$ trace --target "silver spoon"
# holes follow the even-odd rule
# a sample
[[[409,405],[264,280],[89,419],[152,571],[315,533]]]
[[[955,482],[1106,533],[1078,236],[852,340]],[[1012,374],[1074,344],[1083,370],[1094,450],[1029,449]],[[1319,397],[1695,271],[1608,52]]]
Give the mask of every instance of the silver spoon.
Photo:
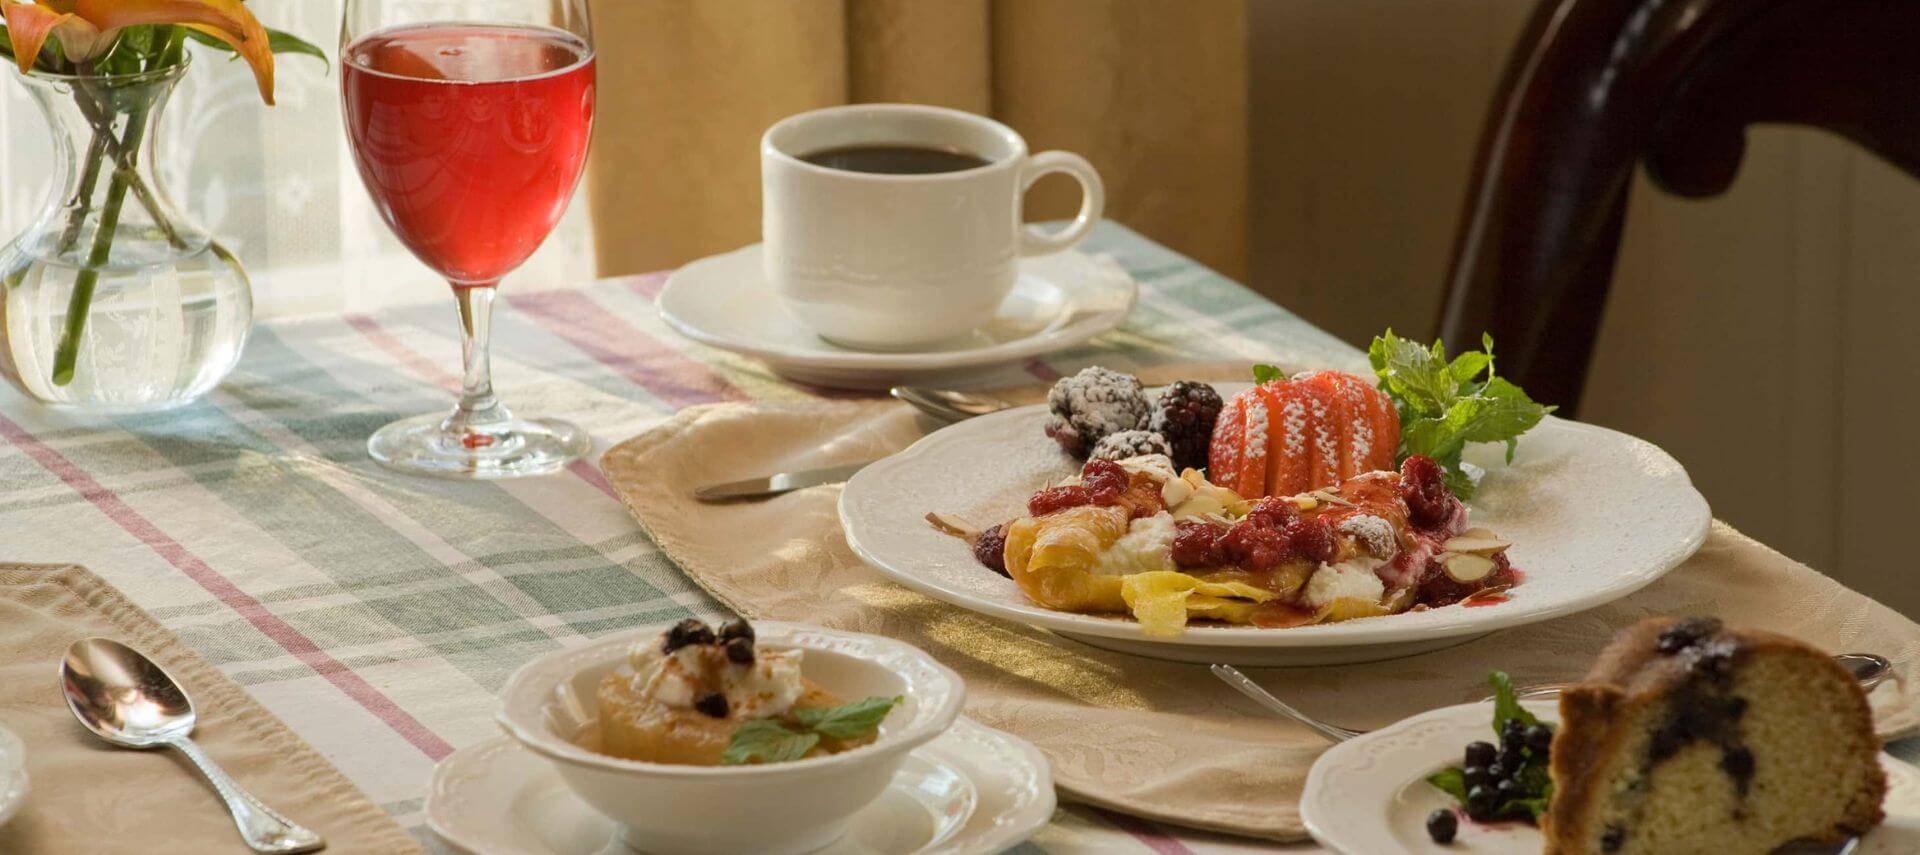
[[[1002,399],[980,394],[951,390],[912,386],[894,386],[889,391],[893,397],[916,408],[934,418],[946,422],[955,422],[1011,408],[1013,404]]]
[[[71,645],[60,668],[63,687],[70,710],[87,729],[112,744],[135,749],[170,747],[181,751],[207,779],[225,802],[243,839],[254,851],[265,853],[300,853],[321,850],[326,844],[319,834],[284,818],[240,787],[188,737],[198,720],[187,693],[166,671],[138,651],[110,639],[89,637]]]
[[[1260,706],[1277,715],[1305,726],[1334,742],[1342,742],[1367,732],[1325,723],[1304,713],[1276,697],[1231,665],[1217,664],[1211,666],[1211,672]],[[1853,674],[1864,691],[1871,691],[1891,675],[1892,665],[1885,657],[1864,653],[1846,653],[1833,656],[1835,660]],[[1516,698],[1534,699],[1558,696],[1569,684],[1562,683],[1526,687],[1515,690]]]

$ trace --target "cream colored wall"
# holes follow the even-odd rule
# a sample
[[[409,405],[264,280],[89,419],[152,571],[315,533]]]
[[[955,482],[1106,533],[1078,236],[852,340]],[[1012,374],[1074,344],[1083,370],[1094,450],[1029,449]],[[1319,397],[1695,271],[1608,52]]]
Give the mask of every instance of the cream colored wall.
[[[1920,568],[1903,547],[1920,506],[1920,459],[1903,439],[1920,425],[1920,342],[1920,184],[1843,142],[1809,130],[1755,130],[1741,176],[1728,195],[1708,201],[1677,200],[1638,182],[1583,417],[1654,440],[1682,460],[1719,515],[1761,540],[1911,615],[1920,615]],[[1252,283],[1285,305],[1358,344],[1385,325],[1429,335],[1482,115],[1532,0],[1249,0],[1252,76]]]

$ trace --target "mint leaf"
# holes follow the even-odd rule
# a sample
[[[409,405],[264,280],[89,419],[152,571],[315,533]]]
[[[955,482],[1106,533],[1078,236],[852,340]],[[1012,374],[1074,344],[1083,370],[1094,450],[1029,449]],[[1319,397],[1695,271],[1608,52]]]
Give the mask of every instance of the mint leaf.
[[[1381,382],[1381,387],[1404,406],[1406,411],[1416,416],[1428,417],[1441,415],[1456,392],[1458,384],[1453,378],[1444,359],[1444,349],[1436,342],[1433,350],[1397,336],[1390,329],[1375,339],[1369,349],[1369,360]]]
[[[1268,364],[1255,364],[1252,369],[1254,379],[1256,384],[1263,385],[1274,380],[1282,379],[1286,376],[1284,371],[1276,366]]]
[[[1509,677],[1505,672],[1495,670],[1489,673],[1488,681],[1495,691],[1495,714],[1493,724],[1493,729],[1497,737],[1508,721],[1517,719],[1528,727],[1540,723],[1539,719],[1519,703]]]
[[[742,765],[752,763],[771,763],[798,760],[819,743],[821,737],[815,733],[795,733],[773,719],[748,720],[736,730],[729,745],[722,756],[722,765]]]
[[[900,696],[890,697],[874,696],[832,708],[804,708],[795,710],[795,717],[800,724],[819,734],[842,740],[863,738],[876,731],[891,709],[903,700]]]
[[[1463,352],[1448,362],[1444,346],[1438,342],[1429,347],[1398,337],[1389,329],[1369,346],[1369,360],[1379,378],[1381,389],[1393,399],[1401,420],[1400,462],[1415,454],[1432,458],[1442,467],[1448,487],[1463,500],[1471,498],[1477,486],[1477,470],[1471,471],[1460,459],[1470,443],[1506,443],[1508,463],[1512,461],[1518,438],[1556,408],[1536,403],[1514,383],[1495,375],[1491,336],[1482,336],[1483,350]]]
[[[1467,801],[1467,788],[1463,769],[1456,767],[1448,767],[1427,777],[1429,783],[1451,796],[1457,801],[1463,804]]]

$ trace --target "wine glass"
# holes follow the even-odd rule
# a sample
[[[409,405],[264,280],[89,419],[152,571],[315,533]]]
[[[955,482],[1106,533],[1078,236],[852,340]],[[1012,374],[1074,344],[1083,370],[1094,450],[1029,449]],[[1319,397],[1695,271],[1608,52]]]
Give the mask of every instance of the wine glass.
[[[346,0],[341,39],[342,99],[347,133],[363,182],[386,223],[415,256],[447,278],[458,301],[464,360],[463,394],[452,414],[415,417],[388,424],[369,439],[369,454],[384,465],[411,473],[457,478],[506,478],[550,473],[585,455],[592,446],[586,431],[563,421],[514,417],[495,397],[490,376],[489,337],[492,306],[500,281],[529,257],[549,235],[571,199],[585,162],[595,109],[596,70],[587,0]]]

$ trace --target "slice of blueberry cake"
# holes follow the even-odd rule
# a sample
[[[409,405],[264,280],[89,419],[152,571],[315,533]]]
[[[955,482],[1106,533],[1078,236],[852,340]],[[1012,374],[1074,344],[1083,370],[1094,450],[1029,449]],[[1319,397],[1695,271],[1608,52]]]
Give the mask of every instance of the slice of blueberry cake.
[[[1866,696],[1848,672],[1827,655],[1795,639],[1763,631],[1728,628],[1713,618],[1650,618],[1620,633],[1601,655],[1587,678],[1560,697],[1562,723],[1551,745],[1552,801],[1543,825],[1549,855],[1673,853],[1760,854],[1795,840],[1837,843],[1880,823],[1886,783]]]

